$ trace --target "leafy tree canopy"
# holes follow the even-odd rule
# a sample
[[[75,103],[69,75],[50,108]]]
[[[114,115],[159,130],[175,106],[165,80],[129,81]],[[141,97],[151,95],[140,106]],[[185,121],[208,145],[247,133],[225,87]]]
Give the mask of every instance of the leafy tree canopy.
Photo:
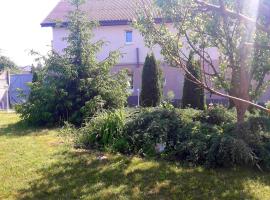
[[[44,60],[45,65],[42,69],[36,72],[35,79],[31,86],[32,90],[30,96],[29,101],[23,105],[18,107],[18,110],[24,119],[32,123],[41,125],[62,123],[64,121],[69,121],[77,125],[79,125],[86,119],[105,109],[112,109],[122,107],[125,105],[127,98],[127,74],[123,72],[116,74],[110,74],[111,69],[117,62],[120,56],[119,51],[112,51],[105,60],[100,61],[96,58],[98,53],[106,46],[106,42],[99,40],[92,43],[93,33],[93,29],[97,27],[97,24],[88,20],[84,12],[80,10],[79,5],[83,2],[76,0],[71,2],[75,9],[68,16],[69,22],[67,27],[69,34],[65,39],[68,45],[64,50],[63,55],[53,52]]]
[[[269,85],[266,78],[270,71],[270,47],[270,30],[269,26],[270,22],[270,6],[264,1],[253,1],[211,0],[207,1],[203,0],[157,0],[155,6],[148,8],[143,8],[143,13],[139,18],[135,25],[142,33],[146,42],[150,46],[157,45],[161,46],[161,52],[164,56],[165,60],[173,66],[179,67],[186,73],[191,74],[184,64],[188,61],[187,50],[191,49],[203,62],[203,80],[194,80],[197,84],[214,94],[231,99],[236,106],[238,117],[238,122],[243,122],[245,112],[250,105],[266,111],[268,110],[254,103]],[[209,49],[215,47],[219,55],[219,59],[218,63],[212,60]],[[160,25],[156,26],[155,19],[157,15],[163,19]],[[168,22],[173,25],[173,30],[168,28]]]
[[[9,58],[5,56],[1,55],[0,56],[0,71],[1,71],[5,69],[15,69],[17,67],[15,63]]]

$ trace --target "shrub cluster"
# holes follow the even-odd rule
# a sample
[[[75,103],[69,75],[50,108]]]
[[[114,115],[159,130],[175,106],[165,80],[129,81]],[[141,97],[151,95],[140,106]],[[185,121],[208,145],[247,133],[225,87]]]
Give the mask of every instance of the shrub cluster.
[[[127,154],[135,154],[143,156],[161,156],[167,159],[181,161],[194,165],[204,165],[210,167],[231,167],[237,165],[259,166],[263,168],[270,169],[270,137],[267,133],[269,126],[269,120],[265,117],[250,117],[248,121],[240,127],[235,126],[236,121],[234,112],[229,111],[222,107],[218,107],[203,111],[191,109],[172,109],[156,108],[124,110],[117,110],[113,112],[102,113],[90,121],[81,129],[77,141],[80,146],[86,148],[98,148],[104,150],[110,150]]]
[[[93,31],[96,27],[96,23],[90,22],[85,13],[79,9],[80,1],[73,1],[74,10],[67,16],[69,22],[67,28],[69,34],[65,39],[67,46],[61,54],[55,52],[49,53],[47,57],[42,57],[40,62],[44,64],[40,69],[36,71],[33,81],[30,85],[31,91],[28,101],[16,107],[17,112],[20,114],[22,119],[32,125],[37,125],[42,126],[63,124],[66,120],[76,125],[81,125],[85,119],[92,117],[97,113],[104,109],[110,110],[124,107],[127,101],[127,74],[123,71],[111,74],[111,68],[116,65],[120,57],[120,51],[111,51],[106,59],[98,61],[97,56],[107,44],[106,42],[101,40],[93,42],[92,38],[94,37]]]

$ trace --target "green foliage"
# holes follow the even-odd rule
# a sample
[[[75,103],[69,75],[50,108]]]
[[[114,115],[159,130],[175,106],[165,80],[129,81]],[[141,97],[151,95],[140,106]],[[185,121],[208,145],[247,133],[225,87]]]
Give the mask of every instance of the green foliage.
[[[96,113],[106,109],[114,109],[123,107],[126,103],[128,95],[126,91],[127,85],[127,74],[123,71],[116,74],[111,74],[110,70],[117,62],[120,55],[118,51],[112,51],[105,60],[98,61],[95,56],[106,46],[106,42],[100,40],[92,43],[93,31],[97,24],[89,21],[86,15],[78,8],[82,1],[72,1],[72,4],[77,8],[68,15],[69,22],[68,27],[69,35],[65,39],[67,42],[67,46],[64,50],[63,56],[53,52],[44,60],[45,65],[41,70],[37,70],[36,75],[37,79],[30,85],[31,91],[29,101],[22,105],[17,107],[17,111],[21,114],[22,118],[30,123],[37,125],[56,124],[63,124],[64,121],[68,121],[76,125],[80,125],[85,119],[93,117]]]
[[[110,148],[116,151],[125,152],[127,148],[127,143],[124,139],[122,135],[123,130],[125,123],[125,115],[124,111],[120,110],[116,110],[111,112],[103,112],[85,124],[85,126],[80,129],[81,135],[78,139],[78,143],[81,143],[85,147],[89,148],[93,147],[100,148]]]
[[[151,109],[147,110],[143,110],[134,120],[130,121],[126,124],[125,130],[125,134],[127,137],[131,147],[130,151],[143,155],[155,155],[155,146],[158,144],[162,144],[167,142],[167,137],[173,137],[176,133],[180,131],[180,122],[178,117],[178,113],[174,110],[158,109]]]
[[[192,81],[193,79],[190,75],[186,74],[185,77],[183,89],[182,106],[182,108],[186,108],[191,107],[191,108],[203,110],[205,107],[205,101],[204,90],[203,88],[198,86],[197,84]],[[201,73],[200,64],[196,61],[194,61],[194,54],[195,53],[191,52],[187,63],[187,68],[190,73],[196,78],[200,80],[201,80]]]
[[[227,109],[223,106],[222,105],[218,105],[213,108],[206,109],[202,116],[202,121],[203,121],[210,124],[216,125],[231,124],[236,122],[236,117],[234,112]]]
[[[147,45],[151,48],[157,45],[161,47],[161,52],[166,63],[173,67],[179,67],[186,71],[193,72],[186,68],[184,63],[188,62],[187,49],[193,51],[200,60],[203,65],[202,70],[203,84],[209,91],[216,90],[221,91],[232,96],[256,102],[268,86],[270,82],[266,80],[270,70],[270,50],[264,46],[270,42],[267,31],[269,21],[268,12],[254,12],[254,8],[266,7],[268,11],[269,5],[262,5],[263,1],[250,2],[226,0],[221,1],[211,0],[203,2],[195,0],[173,0],[169,1],[161,0],[156,0],[153,6],[143,9],[134,26],[141,32]],[[244,103],[235,104],[238,111],[238,122],[242,123],[247,107]],[[214,61],[207,49],[213,48],[219,53],[218,64]],[[157,27],[155,19],[158,13],[159,18],[165,19]],[[247,26],[252,20],[261,25],[259,29],[257,26]],[[168,25],[168,21],[173,24],[173,32]],[[224,12],[217,7],[232,11],[230,12]],[[238,13],[242,13],[242,17],[237,17]],[[230,13],[236,13],[232,16]]]
[[[158,67],[154,54],[149,55],[151,56],[147,55],[145,61],[142,74],[142,87],[140,97],[141,95],[141,105],[144,107],[155,107],[159,105],[160,105],[162,97],[163,87],[162,89],[161,78],[161,69]]]
[[[0,72],[5,69],[16,70],[17,66],[16,65],[11,59],[5,56],[1,55],[0,56]]]
[[[123,153],[130,154],[137,154],[143,156],[161,156],[166,159],[182,161],[194,165],[203,165],[214,168],[217,167],[230,167],[240,165],[255,167],[260,167],[263,169],[270,169],[270,143],[269,126],[270,120],[266,118],[251,117],[247,122],[240,127],[236,125],[236,114],[226,110],[225,108],[218,106],[207,111],[203,111],[192,109],[173,109],[158,108],[130,109],[125,111],[119,111],[102,113],[88,122],[79,132],[79,138],[78,143],[85,147],[92,148],[109,149]],[[159,152],[158,146],[164,146],[164,151]],[[214,120],[216,116],[217,120]]]
[[[236,129],[233,133],[234,134],[239,138],[243,139],[248,145],[256,156],[258,161],[259,166],[260,166],[265,169],[270,169],[270,122],[269,117],[261,116],[250,116],[248,120],[243,124]]]
[[[252,150],[248,145],[246,142],[241,139],[238,139],[231,136],[225,135],[226,136],[215,138],[215,139],[209,150],[209,153],[207,157],[207,164],[212,167],[231,167],[237,165],[250,166],[254,166],[257,162],[257,158],[253,151]]]

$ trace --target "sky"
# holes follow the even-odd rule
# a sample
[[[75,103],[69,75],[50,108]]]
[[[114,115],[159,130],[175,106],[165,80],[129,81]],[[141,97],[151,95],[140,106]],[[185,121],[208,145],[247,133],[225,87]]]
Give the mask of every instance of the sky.
[[[39,52],[44,56],[50,49],[52,37],[52,32],[51,28],[41,28],[40,24],[46,17],[59,1],[60,0],[0,0],[0,54],[7,56],[17,64],[17,65],[22,66],[31,65],[33,62],[33,57],[29,56],[29,50],[33,49],[34,50]]]

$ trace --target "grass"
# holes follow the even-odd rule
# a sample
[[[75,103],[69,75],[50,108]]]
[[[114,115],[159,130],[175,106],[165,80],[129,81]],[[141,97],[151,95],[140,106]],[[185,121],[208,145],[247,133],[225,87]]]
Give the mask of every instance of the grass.
[[[242,199],[269,200],[270,194],[270,174],[265,172],[263,173],[255,170],[239,169],[208,170],[201,167],[191,168],[186,167],[173,163],[142,159],[137,157],[129,157],[118,155],[106,154],[108,159],[101,161],[96,158],[103,153],[97,152],[91,152],[75,150],[62,143],[61,139],[57,136],[58,130],[37,129],[29,128],[20,123],[17,114],[12,114],[0,113],[0,199],[35,199],[39,200],[44,199],[118,199],[196,199],[218,200],[225,199]]]

